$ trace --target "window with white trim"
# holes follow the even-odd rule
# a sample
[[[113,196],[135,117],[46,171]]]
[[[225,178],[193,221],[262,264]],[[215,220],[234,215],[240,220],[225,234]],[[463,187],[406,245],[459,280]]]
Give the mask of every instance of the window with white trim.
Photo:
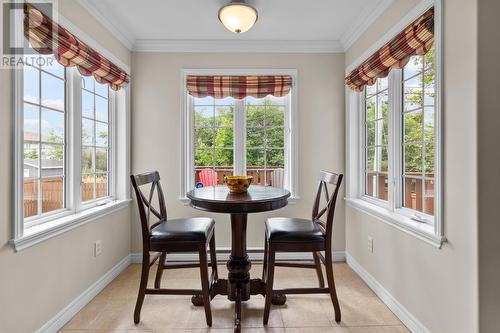
[[[82,142],[81,155],[81,202],[87,202],[107,197],[109,194],[109,161],[110,143],[108,139],[110,131],[110,90],[107,84],[100,84],[92,77],[82,77],[82,134],[81,138]]]
[[[45,225],[51,227],[81,218],[83,213],[98,207],[108,210],[108,203],[112,205],[127,201],[128,193],[124,186],[120,185],[120,191],[116,189],[117,172],[120,172],[120,180],[127,181],[125,176],[128,154],[125,142],[116,149],[116,134],[123,138],[126,131],[127,105],[125,88],[118,92],[111,90],[107,84],[100,84],[92,77],[81,76],[76,68],[65,68],[56,61],[53,55],[41,55],[31,64],[25,64],[22,69],[16,70],[14,75],[16,124],[16,153],[15,166],[18,177],[16,185],[16,221],[14,244],[25,236],[42,231]],[[117,158],[125,163],[119,168],[114,168]],[[124,113],[120,116],[116,115],[117,106]],[[118,127],[116,119],[120,120],[123,126]]]
[[[443,239],[440,201],[441,191],[440,181],[441,159],[440,141],[442,128],[439,104],[438,66],[436,59],[436,45],[424,55],[412,56],[402,69],[392,69],[386,78],[378,79],[372,86],[368,86],[360,93],[349,90],[348,107],[349,112],[360,112],[354,117],[348,116],[349,130],[353,133],[359,133],[359,137],[348,135],[350,144],[359,141],[357,153],[348,151],[348,156],[353,174],[358,178],[350,177],[347,196],[348,202],[354,206],[368,211],[406,230],[413,230],[417,234],[437,244]]]
[[[192,97],[185,88],[183,94],[183,160],[180,200],[186,201],[185,194],[194,187],[222,185],[225,175],[253,175],[253,184],[286,188],[291,192],[291,200],[298,199],[297,173],[298,143],[298,136],[295,112],[296,102],[296,70],[281,72],[269,70],[260,71],[230,70],[220,72],[209,70],[183,70],[183,84],[187,75],[292,75],[294,84],[288,95],[281,97],[269,95],[263,98],[246,97],[240,100],[228,97],[219,100],[209,96],[202,98]]]
[[[285,174],[288,174],[288,164],[285,160],[285,148],[288,141],[286,128],[289,100],[290,96],[276,97],[270,95],[264,98],[247,97],[239,101],[230,97],[222,99],[216,99],[212,97],[198,98],[189,96],[190,104],[190,112],[194,117],[194,166],[193,175],[196,187],[204,186],[221,185],[225,176],[236,174],[245,174],[253,176],[253,184],[283,187],[289,185],[285,180]]]
[[[388,201],[388,125],[389,121],[388,112],[388,78],[383,78],[378,80],[374,85],[366,87],[364,94],[364,146],[363,150],[364,154],[364,194],[369,197],[384,201]]]
[[[23,142],[23,189],[24,217],[26,222],[34,221],[38,218],[51,213],[60,211],[66,208],[67,184],[67,132],[66,73],[65,68],[56,62],[53,57],[43,56],[38,64],[24,66],[23,73],[24,78],[23,97],[24,120],[23,131],[24,135]]]
[[[393,115],[393,120],[396,124],[391,133],[394,138],[392,148],[395,167],[393,173],[397,173],[393,196],[395,200],[394,207],[406,208],[402,212],[410,214],[412,218],[429,223],[433,223],[434,213],[434,195],[436,155],[435,114],[435,51],[433,47],[424,55],[412,56],[402,70],[395,70],[386,78],[378,79],[374,85],[365,87],[363,94],[363,120],[364,156],[363,160],[364,168],[364,195],[374,200],[386,202],[389,198],[389,116]],[[389,96],[392,96],[391,104],[394,109],[389,113]],[[389,89],[389,80],[391,85],[395,89]]]
[[[416,211],[416,217],[430,222],[434,215],[434,197],[436,156],[435,151],[436,147],[435,138],[436,125],[435,118],[435,72],[434,49],[432,49],[423,56],[412,56],[402,72],[402,83],[403,101],[401,118],[402,128],[402,134],[401,163],[402,167],[401,180],[401,206]]]

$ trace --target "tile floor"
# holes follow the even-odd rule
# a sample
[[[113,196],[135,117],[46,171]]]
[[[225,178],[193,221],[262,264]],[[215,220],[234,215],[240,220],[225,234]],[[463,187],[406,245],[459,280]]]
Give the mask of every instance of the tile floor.
[[[106,332],[123,333],[127,332],[144,333],[163,333],[184,332],[188,333],[215,332],[232,332],[233,322],[233,304],[223,296],[217,296],[211,301],[213,324],[211,329],[206,326],[203,307],[196,307],[191,304],[189,296],[147,295],[142,310],[141,321],[137,326],[133,322],[133,314],[140,276],[140,265],[134,264],[126,269],[86,306],[62,329],[61,333],[102,333]],[[342,315],[342,323],[335,323],[333,307],[328,295],[289,295],[287,303],[283,306],[272,306],[268,327],[264,328],[262,324],[262,313],[264,302],[263,296],[254,296],[243,305],[242,332],[303,333],[323,332],[328,333],[399,333],[410,332],[399,320],[352,270],[344,263],[335,263],[334,271]],[[317,286],[317,278],[314,270],[277,267],[275,274],[275,287],[280,288],[296,286],[313,287]],[[198,269],[164,270],[162,287],[177,288],[200,288]],[[251,277],[260,277],[262,266],[255,263],[251,271]],[[219,268],[219,275],[225,277],[228,273],[222,264]],[[150,286],[152,286],[154,274],[150,274]],[[156,272],[156,267],[152,267],[152,273]]]

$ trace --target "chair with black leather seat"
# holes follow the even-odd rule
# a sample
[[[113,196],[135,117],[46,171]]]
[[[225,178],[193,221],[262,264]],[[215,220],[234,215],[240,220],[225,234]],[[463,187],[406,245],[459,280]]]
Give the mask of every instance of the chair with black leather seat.
[[[331,298],[335,312],[335,319],[338,323],[341,319],[341,313],[335,287],[333,272],[332,243],[334,214],[336,201],[343,175],[321,171],[319,183],[312,213],[312,219],[288,218],[269,218],[266,222],[266,240],[264,254],[263,279],[266,283],[265,306],[264,310],[263,323],[267,325],[273,293],[277,295],[296,294],[306,294],[329,293]],[[317,269],[320,288],[294,288],[273,290],[273,283],[275,266],[307,268]],[[315,264],[275,262],[275,252],[312,252]],[[325,265],[328,287],[324,287],[323,273],[321,269],[320,260]],[[321,200],[323,192],[326,204],[324,208],[320,209]],[[334,186],[330,197],[328,185]],[[325,221],[320,220],[326,214]],[[320,251],[325,251],[324,257]]]
[[[215,246],[214,227],[215,223],[213,219],[204,217],[171,219],[167,220],[167,214],[164,197],[160,183],[160,177],[158,171],[130,176],[136,195],[138,204],[142,230],[143,248],[143,255],[141,279],[134,315],[134,322],[138,323],[140,319],[140,314],[144,299],[146,294],[185,295],[193,295],[193,303],[201,304],[201,298],[204,305],[207,325],[212,326],[212,320],[210,302],[210,287],[218,280]],[[162,289],[160,285],[163,271],[165,269],[186,268],[199,267],[201,278],[201,289]],[[188,264],[166,265],[166,259],[167,253],[175,253],[178,252],[199,252],[199,263]],[[159,258],[158,267],[153,288],[147,288],[148,279],[150,268]],[[207,245],[209,245],[212,271],[210,279],[208,275]],[[148,197],[143,193],[139,187],[150,185]],[[153,224],[150,220],[151,214],[158,219]],[[157,205],[153,204],[155,193],[157,198]]]

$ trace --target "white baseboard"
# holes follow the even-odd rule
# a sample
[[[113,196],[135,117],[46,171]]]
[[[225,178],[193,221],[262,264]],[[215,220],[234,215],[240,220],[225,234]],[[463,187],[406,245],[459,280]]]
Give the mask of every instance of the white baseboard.
[[[411,313],[400,303],[367,271],[348,253],[346,251],[345,255],[347,263],[387,306],[406,326],[412,333],[430,333],[430,330],[428,329]]]
[[[281,260],[300,261],[313,260],[312,253],[302,252],[280,252],[276,254],[276,259]],[[199,260],[197,253],[172,253],[167,256],[167,262],[195,262]],[[258,262],[263,260],[263,248],[249,248],[248,253],[249,259],[252,261]],[[217,250],[217,261],[224,264],[229,258],[230,252],[230,248],[222,248]],[[334,251],[333,256],[334,262],[338,262],[345,261],[345,251]],[[131,253],[131,263],[142,263],[142,253]]]
[[[128,255],[120,261],[120,262],[107,272],[99,279],[51,319],[35,332],[40,333],[53,333],[57,332],[74,316],[86,305],[128,266],[130,265],[132,256]]]

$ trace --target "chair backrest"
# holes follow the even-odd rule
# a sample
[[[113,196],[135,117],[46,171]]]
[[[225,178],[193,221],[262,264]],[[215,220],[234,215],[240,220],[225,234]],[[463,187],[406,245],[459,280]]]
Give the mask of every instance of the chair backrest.
[[[333,228],[333,224],[336,201],[343,177],[343,174],[337,174],[325,171],[321,171],[320,174],[317,192],[312,211],[312,220],[316,221],[324,230],[326,234],[327,247],[331,247]],[[321,199],[323,193],[324,197],[326,203],[324,207],[320,209]],[[328,189],[328,185],[332,186],[333,191],[330,193]],[[325,214],[326,212],[326,217],[325,222],[321,219]]]
[[[204,169],[200,171],[199,175],[200,181],[203,185],[204,186],[212,186],[217,185],[217,174],[214,170],[210,169]]]
[[[164,197],[160,182],[160,177],[158,171],[154,171],[137,175],[131,175],[130,177],[136,195],[140,216],[143,239],[143,244],[149,244],[149,238],[150,230],[154,228],[161,221],[165,221],[167,218],[167,214]],[[147,196],[142,192],[140,186],[150,185],[149,192]],[[155,192],[156,194],[159,210],[154,207],[154,203]],[[158,219],[155,223],[151,224],[151,213]]]

